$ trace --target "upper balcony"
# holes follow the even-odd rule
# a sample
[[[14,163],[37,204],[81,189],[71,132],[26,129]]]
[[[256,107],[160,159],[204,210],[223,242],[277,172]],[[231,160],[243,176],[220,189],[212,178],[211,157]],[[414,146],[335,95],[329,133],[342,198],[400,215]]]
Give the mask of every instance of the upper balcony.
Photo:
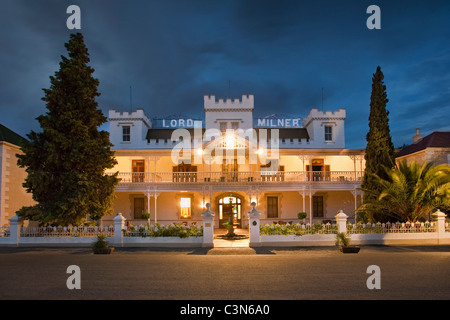
[[[119,185],[122,189],[128,186],[138,187],[139,186],[173,186],[176,190],[176,186],[183,186],[216,185],[220,186],[229,185],[269,185],[274,188],[285,185],[293,185],[297,186],[302,185],[332,185],[336,186],[341,185],[360,185],[362,181],[363,172],[357,171],[255,171],[250,172],[154,172],[150,173],[146,172],[139,173],[119,172],[118,177],[121,179]]]

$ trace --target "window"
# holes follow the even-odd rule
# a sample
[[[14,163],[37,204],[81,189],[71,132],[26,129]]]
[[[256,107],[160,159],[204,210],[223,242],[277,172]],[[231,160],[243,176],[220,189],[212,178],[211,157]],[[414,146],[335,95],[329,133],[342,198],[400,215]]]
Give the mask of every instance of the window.
[[[220,122],[220,130],[223,134],[227,129],[227,122]]]
[[[130,140],[131,135],[130,134],[130,127],[128,126],[123,126],[122,128],[123,136],[122,141],[125,142],[129,142]]]
[[[233,130],[235,130],[239,129],[239,122],[232,122],[231,125]]]
[[[329,142],[333,140],[332,133],[332,126],[325,126],[325,141],[328,141]]]
[[[145,168],[145,164],[144,160],[133,160],[132,163],[132,181],[135,182],[144,182]]]
[[[313,217],[322,217],[324,216],[323,203],[323,196],[314,196],[312,197],[313,211]]]
[[[142,214],[144,211],[145,207],[144,202],[145,204],[144,198],[134,198],[134,206],[133,211],[134,215],[134,219],[140,219],[142,218]]]
[[[182,219],[191,218],[191,198],[185,197],[180,199],[181,217]]]
[[[267,199],[267,218],[277,218],[278,216],[278,197],[274,196],[268,196]]]

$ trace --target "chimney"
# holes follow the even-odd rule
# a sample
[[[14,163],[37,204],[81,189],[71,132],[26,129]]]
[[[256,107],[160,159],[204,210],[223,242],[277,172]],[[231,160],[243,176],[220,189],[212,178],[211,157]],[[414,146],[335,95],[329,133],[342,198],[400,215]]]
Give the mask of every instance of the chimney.
[[[416,128],[416,134],[417,135],[413,136],[413,144],[415,144],[422,140],[423,136],[420,133],[420,129],[418,128]]]

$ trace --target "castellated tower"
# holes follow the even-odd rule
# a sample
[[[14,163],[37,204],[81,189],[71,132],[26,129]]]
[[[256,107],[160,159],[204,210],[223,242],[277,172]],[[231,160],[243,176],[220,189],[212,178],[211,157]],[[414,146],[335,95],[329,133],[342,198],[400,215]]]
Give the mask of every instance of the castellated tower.
[[[205,95],[204,98],[205,126],[206,129],[215,128],[220,130],[233,129],[248,129],[253,128],[254,95],[250,94],[251,95],[242,95],[242,99],[220,99],[216,101],[215,95]]]
[[[128,149],[144,147],[146,143],[146,135],[148,130],[152,124],[145,114],[143,109],[138,109],[130,113],[126,111],[122,113],[112,109],[113,110],[109,110],[110,138],[111,143],[115,146],[113,148]]]
[[[345,135],[344,124],[346,116],[346,110],[342,108],[334,112],[329,111],[323,112],[316,109],[312,109],[309,115],[303,122],[303,127],[307,129],[310,139],[310,147],[319,148],[345,148]]]

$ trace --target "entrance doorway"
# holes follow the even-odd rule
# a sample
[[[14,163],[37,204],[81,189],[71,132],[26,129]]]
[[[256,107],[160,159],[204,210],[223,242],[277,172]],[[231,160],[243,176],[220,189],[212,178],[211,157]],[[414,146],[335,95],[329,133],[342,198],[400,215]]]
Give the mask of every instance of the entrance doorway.
[[[233,195],[228,196],[224,196],[218,200],[219,214],[219,228],[226,228],[222,225],[228,221],[232,221],[236,228],[241,228],[242,222],[242,201],[240,198]]]

